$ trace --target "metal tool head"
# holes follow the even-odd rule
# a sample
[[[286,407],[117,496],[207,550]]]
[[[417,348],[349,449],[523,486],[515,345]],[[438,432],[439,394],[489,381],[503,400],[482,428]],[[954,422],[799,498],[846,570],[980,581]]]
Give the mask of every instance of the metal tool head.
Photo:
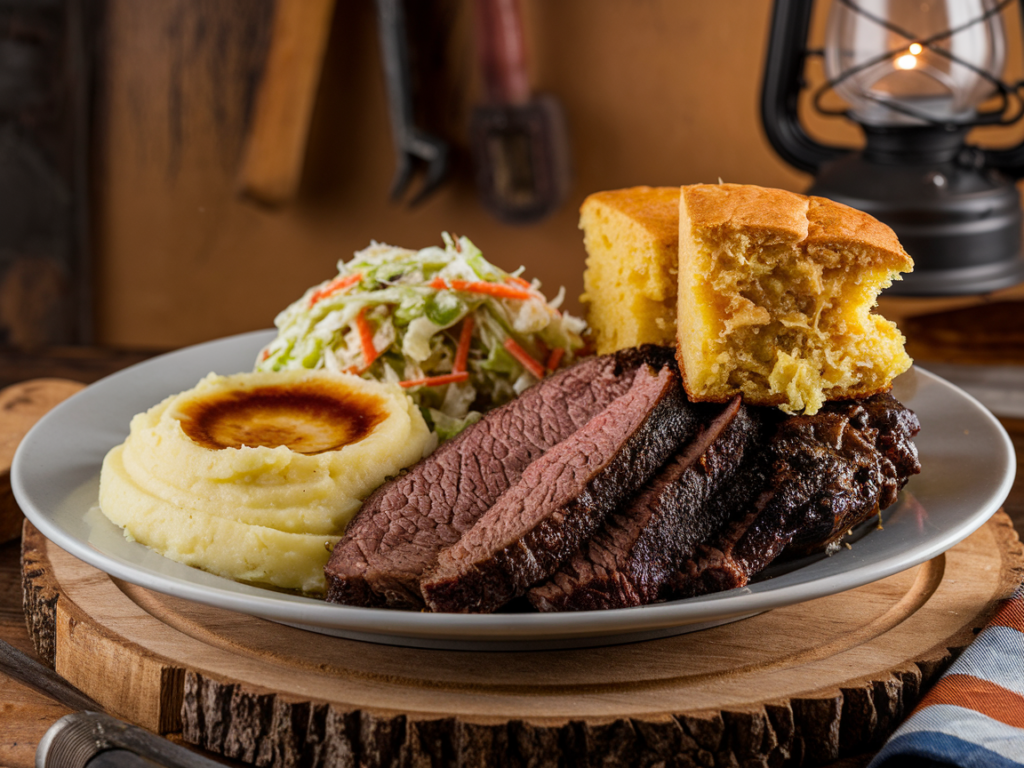
[[[96,712],[77,712],[61,718],[49,729],[37,747],[35,768],[85,768],[99,754],[114,750],[125,751],[143,759],[134,764],[150,764],[167,768],[221,768],[218,763],[167,740],[105,714]]]
[[[396,157],[396,170],[392,183],[390,195],[393,200],[400,200],[407,191],[417,167],[425,164],[424,180],[420,190],[410,199],[410,205],[418,204],[437,188],[446,178],[448,171],[449,146],[445,141],[418,128],[414,118],[412,74],[410,70],[406,20],[402,0],[376,0],[381,48]]]
[[[163,766],[167,768],[218,768],[218,764],[200,755],[145,730],[100,712],[101,705],[71,685],[54,671],[0,639],[0,671],[57,701],[68,708],[82,710],[61,718],[48,729],[36,749],[36,768],[83,768],[101,763],[108,766]]]
[[[409,129],[396,147],[396,170],[393,179],[390,194],[392,200],[401,200],[408,190],[418,166],[425,166],[422,185],[409,201],[409,205],[416,205],[421,202],[443,183],[448,173],[450,149],[446,141],[417,129]]]
[[[569,189],[570,169],[567,133],[564,115],[559,102],[549,95],[542,94],[523,105],[485,105],[475,109],[471,120],[470,133],[476,168],[476,181],[481,202],[496,217],[507,223],[522,224],[538,221],[553,212],[564,200]]]

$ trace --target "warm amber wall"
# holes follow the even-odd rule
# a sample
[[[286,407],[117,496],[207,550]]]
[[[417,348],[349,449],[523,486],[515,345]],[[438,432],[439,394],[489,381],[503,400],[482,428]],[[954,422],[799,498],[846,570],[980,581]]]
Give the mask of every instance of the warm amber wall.
[[[766,0],[730,0],[718,3],[677,0],[523,0],[534,85],[560,96],[568,116],[576,174],[567,203],[544,223],[516,228],[497,223],[476,201],[466,154],[466,123],[479,91],[471,37],[470,0],[428,0],[453,18],[434,114],[458,152],[453,179],[422,207],[412,210],[387,200],[394,164],[372,0],[339,0],[313,123],[302,190],[293,205],[275,212],[238,199],[234,190],[253,83],[263,60],[271,6],[268,0],[149,0],[109,0],[99,84],[100,110],[95,205],[99,342],[128,347],[171,347],[270,325],[275,314],[308,286],[333,275],[335,262],[376,239],[415,248],[438,242],[442,229],[471,236],[491,259],[509,269],[522,264],[554,294],[560,284],[567,286],[571,308],[579,308],[584,255],[576,211],[588,192],[637,184],[663,185],[724,180],[802,189],[810,181],[775,157],[761,133],[758,102],[771,3]],[[818,119],[813,126],[847,142],[857,138],[857,130]]]
[[[584,253],[577,225],[577,206],[590,191],[636,184],[675,184],[722,179],[801,188],[806,180],[774,157],[761,134],[758,118],[759,82],[770,4],[762,0],[731,0],[724,4],[673,0],[524,0],[533,83],[561,97],[569,119],[575,174],[568,202],[541,224],[514,228],[495,221],[476,201],[466,157],[465,122],[478,94],[467,2],[438,4],[457,11],[446,74],[447,127],[460,154],[457,175],[425,205],[412,211],[387,199],[394,164],[372,0],[339,0],[313,126],[303,189],[297,202],[281,211],[266,211],[235,197],[234,190],[246,120],[246,82],[261,62],[269,4],[232,0],[208,4],[195,0],[110,0],[100,79],[101,113],[95,203],[99,342],[128,347],[171,347],[270,325],[275,314],[311,284],[333,275],[334,263],[375,238],[415,248],[438,242],[442,229],[469,235],[497,263],[510,268],[522,264],[553,293],[564,284],[577,309]]]

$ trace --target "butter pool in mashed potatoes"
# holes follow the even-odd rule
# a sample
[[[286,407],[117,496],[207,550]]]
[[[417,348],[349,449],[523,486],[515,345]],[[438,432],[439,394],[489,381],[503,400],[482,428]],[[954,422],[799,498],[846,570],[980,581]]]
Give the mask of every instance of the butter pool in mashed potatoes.
[[[246,373],[229,376],[208,375],[195,388],[171,397],[132,419],[128,439],[108,453],[102,465],[99,506],[108,519],[123,528],[126,536],[147,545],[170,559],[233,579],[313,593],[324,591],[323,568],[334,545],[365,497],[389,477],[418,460],[433,447],[433,439],[418,409],[399,387],[330,372],[297,370],[274,373]]]

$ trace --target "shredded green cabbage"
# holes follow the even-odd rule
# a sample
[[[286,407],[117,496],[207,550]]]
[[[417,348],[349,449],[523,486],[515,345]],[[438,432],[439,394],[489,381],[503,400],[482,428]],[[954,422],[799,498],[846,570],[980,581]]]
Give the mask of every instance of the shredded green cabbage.
[[[275,318],[278,335],[257,357],[256,371],[276,371],[298,368],[324,368],[403,385],[441,441],[449,439],[480,418],[483,411],[508,401],[537,381],[536,368],[562,367],[573,362],[583,346],[584,321],[558,310],[564,296],[564,288],[550,303],[540,291],[539,281],[526,282],[516,273],[508,273],[489,263],[470,239],[442,234],[444,248],[434,246],[415,251],[374,242],[347,262],[338,262],[339,276],[312,288]],[[435,377],[452,374],[465,318],[472,317],[472,333],[464,376],[447,383],[430,382]],[[372,335],[371,359],[368,364],[363,334]]]

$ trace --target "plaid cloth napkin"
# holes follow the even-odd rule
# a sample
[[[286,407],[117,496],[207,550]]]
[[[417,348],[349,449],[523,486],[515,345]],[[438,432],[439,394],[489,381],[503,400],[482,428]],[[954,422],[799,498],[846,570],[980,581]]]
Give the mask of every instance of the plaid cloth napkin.
[[[992,620],[924,697],[907,720],[896,731],[867,768],[894,768],[911,764],[927,765],[929,761],[967,768],[1024,768],[1024,588],[1023,584],[1010,600],[1006,601]]]

